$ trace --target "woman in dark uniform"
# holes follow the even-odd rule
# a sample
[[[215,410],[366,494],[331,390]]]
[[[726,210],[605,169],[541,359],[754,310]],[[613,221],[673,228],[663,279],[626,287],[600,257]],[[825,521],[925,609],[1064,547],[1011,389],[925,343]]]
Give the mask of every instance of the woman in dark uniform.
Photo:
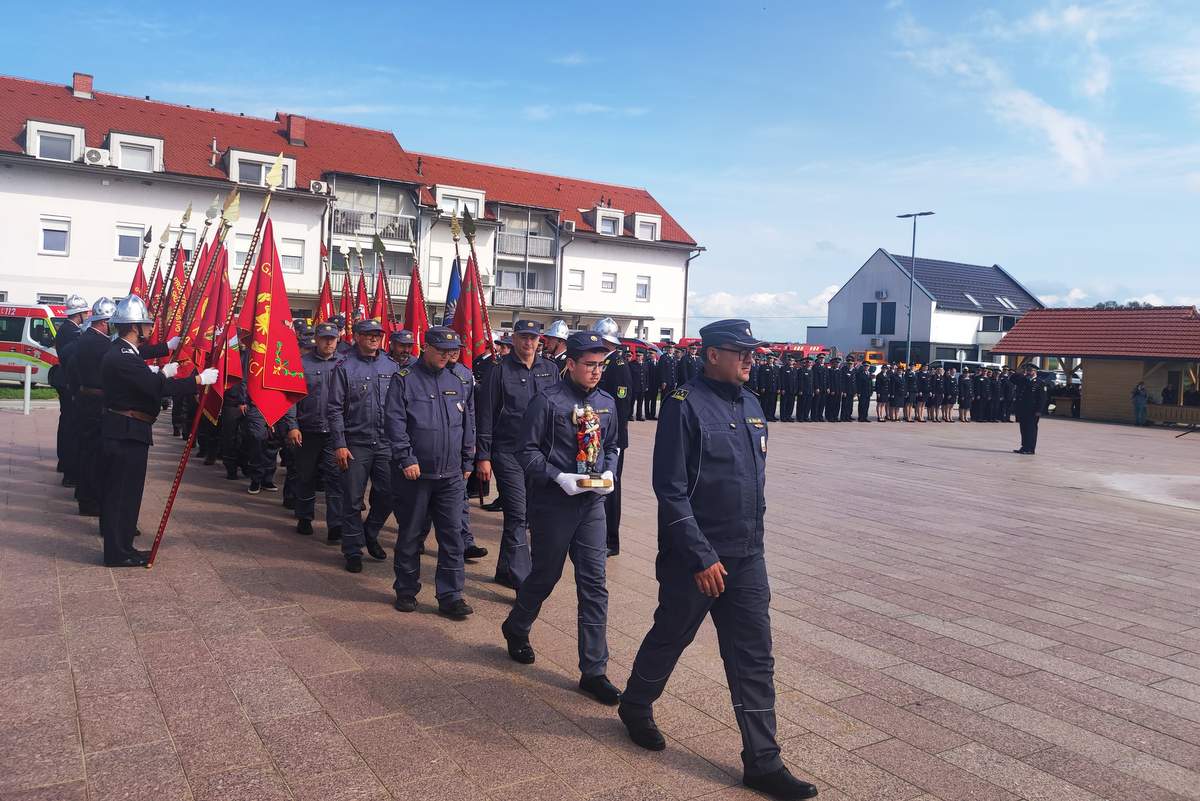
[[[907,385],[904,372],[899,366],[893,366],[892,371],[890,385],[891,385],[891,395],[890,410],[892,420],[897,420],[903,414],[907,397]]]
[[[937,422],[942,421],[941,413],[943,390],[942,368],[932,371],[927,370],[928,384],[927,406],[930,421]]]
[[[965,373],[960,377],[958,398],[959,404],[959,422],[970,422],[972,413],[974,399],[973,384],[973,378],[969,373]]]
[[[926,403],[929,396],[930,387],[929,382],[929,374],[926,366],[922,365],[920,370],[915,371],[916,387],[916,395],[914,400],[915,410],[915,421],[920,422],[925,422]]]
[[[890,419],[889,407],[891,388],[891,377],[889,365],[883,365],[875,379],[875,389],[877,397],[876,413],[878,421],[884,421]]]

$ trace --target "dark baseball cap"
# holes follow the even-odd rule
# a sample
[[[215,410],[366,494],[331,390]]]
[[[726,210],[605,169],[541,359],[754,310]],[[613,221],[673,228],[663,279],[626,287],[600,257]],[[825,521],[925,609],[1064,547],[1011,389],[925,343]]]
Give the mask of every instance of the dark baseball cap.
[[[534,320],[523,320],[516,321],[512,332],[514,335],[523,333],[528,334],[541,334],[544,327],[540,321]]]
[[[462,343],[458,333],[450,328],[442,326],[428,328],[425,335],[425,341],[427,345],[441,350],[456,350],[462,347]]]
[[[405,329],[401,329],[392,332],[389,338],[390,343],[397,344],[415,344],[415,339],[412,331]]]
[[[758,339],[752,334],[751,327],[748,321],[741,319],[725,319],[708,324],[700,329],[701,342],[705,347],[731,345],[738,348],[753,349],[766,345],[766,342]]]
[[[598,351],[607,352],[608,348],[600,334],[590,331],[581,331],[570,335],[567,340],[567,352],[568,356]]]
[[[368,318],[356,322],[353,327],[354,334],[383,333],[382,323],[372,318]]]
[[[335,323],[327,322],[322,322],[317,325],[315,329],[315,337],[338,337],[341,332],[340,328]]]

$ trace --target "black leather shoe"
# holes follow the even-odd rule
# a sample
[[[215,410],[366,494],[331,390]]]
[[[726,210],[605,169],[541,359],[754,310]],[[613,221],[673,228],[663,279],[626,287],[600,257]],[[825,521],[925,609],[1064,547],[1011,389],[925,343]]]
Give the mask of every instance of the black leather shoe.
[[[371,557],[376,560],[382,561],[387,559],[387,553],[383,547],[376,541],[368,541],[366,544],[366,549]]]
[[[519,589],[519,585],[506,576],[496,575],[494,578],[495,583],[499,584],[499,585],[515,591]]]
[[[135,554],[115,562],[105,561],[104,565],[111,568],[122,567],[145,567],[148,562],[147,557],[141,552],[135,552]]]
[[[398,611],[408,613],[415,611],[417,607],[417,601],[415,597],[409,596],[398,596],[394,602],[394,608]]]
[[[79,506],[79,515],[87,517],[98,517],[100,513],[98,505],[81,503]]]
[[[181,431],[180,427],[176,426],[177,427],[173,427],[173,431],[172,436],[179,437],[181,436]]]
[[[279,487],[273,482],[269,481],[261,482],[261,489],[271,492],[275,492],[279,491]]]
[[[813,785],[795,778],[790,773],[786,767],[782,767],[776,771],[758,776],[747,774],[743,774],[743,785],[751,789],[756,790],[776,799],[809,799],[818,796],[818,789]]]
[[[226,477],[225,475],[226,480],[238,480],[238,472],[236,467],[228,467],[227,470]]]
[[[598,676],[582,677],[579,682],[579,689],[588,694],[604,705],[615,706],[619,704],[621,695],[619,691],[604,674]]]
[[[1016,454],[1024,454],[1028,453],[1026,450],[1022,449],[1014,449],[1012,452]]]
[[[535,653],[530,644],[527,636],[516,635],[508,630],[506,625],[502,624],[501,631],[506,640],[508,653],[511,659],[522,664],[533,664],[535,660]]]
[[[610,547],[607,551],[607,557],[611,558],[612,557],[618,556],[620,552],[619,547]]]
[[[263,486],[258,482],[252,480],[247,490],[248,493],[254,495],[259,494]]]
[[[345,569],[349,572],[354,573],[361,573],[363,568],[362,557],[359,555],[355,555],[346,557],[346,565]]]
[[[464,551],[464,559],[471,560],[479,559],[487,556],[489,552],[487,548],[481,547],[476,545],[466,548]]]
[[[333,543],[340,542],[342,534],[341,526],[330,527],[327,533],[327,543]]]
[[[313,528],[310,520],[301,519],[297,521],[296,528],[296,533],[303,535],[313,535]]]
[[[642,748],[653,751],[663,751],[666,746],[666,740],[656,725],[652,717],[648,715],[643,716],[632,713],[623,706],[618,706],[618,716],[624,724],[632,741]]]
[[[282,508],[289,510],[294,510],[296,504],[294,499],[289,497],[285,497],[282,501]]]
[[[491,502],[490,502],[482,507],[485,511],[494,512],[502,512],[503,510],[501,500],[497,499]]]
[[[474,612],[473,608],[462,598],[444,603],[439,603],[438,608],[438,612],[442,615],[451,619],[458,620],[464,620]]]
[[[61,486],[68,488],[73,488],[77,487],[77,482],[72,478],[68,477],[64,475],[61,481]]]

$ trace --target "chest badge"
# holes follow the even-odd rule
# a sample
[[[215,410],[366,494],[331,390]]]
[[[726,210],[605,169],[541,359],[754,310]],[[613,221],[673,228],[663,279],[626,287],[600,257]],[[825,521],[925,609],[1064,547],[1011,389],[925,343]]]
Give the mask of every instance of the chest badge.
[[[765,455],[767,452],[767,438],[765,434],[760,436],[760,444],[761,452]]]
[[[459,401],[456,404],[457,409],[460,413],[464,412],[464,406],[463,402]]]
[[[761,418],[753,417],[749,417],[745,419],[747,423],[757,429],[763,429],[765,426],[765,421]]]
[[[677,389],[670,397],[677,400],[685,400],[688,394],[688,389]]]

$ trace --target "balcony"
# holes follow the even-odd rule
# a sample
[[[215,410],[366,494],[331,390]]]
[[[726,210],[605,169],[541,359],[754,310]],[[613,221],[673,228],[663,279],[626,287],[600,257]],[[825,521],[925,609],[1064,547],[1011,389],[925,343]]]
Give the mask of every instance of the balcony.
[[[552,259],[553,238],[533,235],[527,237],[522,233],[510,233],[500,232],[498,236],[497,249],[499,254],[521,257],[526,257],[526,243],[528,243],[528,257],[533,258],[539,258]]]
[[[389,294],[393,303],[407,299],[411,282],[411,275],[400,275],[386,274],[385,278]],[[343,283],[345,282],[346,274],[344,270],[336,270],[331,273],[331,290],[335,307],[339,305]],[[366,279],[368,297],[373,298],[376,280],[374,273],[367,272]],[[351,274],[351,296],[357,288],[358,273],[356,269]]]
[[[554,309],[554,292],[550,290],[533,289],[525,290],[520,288],[506,287],[494,287],[493,292],[492,304],[497,306]]]
[[[333,213],[332,234],[356,237],[360,236],[369,237],[377,233],[383,238],[405,242],[413,242],[415,238],[415,220],[411,217],[379,212],[349,208],[336,208]]]

